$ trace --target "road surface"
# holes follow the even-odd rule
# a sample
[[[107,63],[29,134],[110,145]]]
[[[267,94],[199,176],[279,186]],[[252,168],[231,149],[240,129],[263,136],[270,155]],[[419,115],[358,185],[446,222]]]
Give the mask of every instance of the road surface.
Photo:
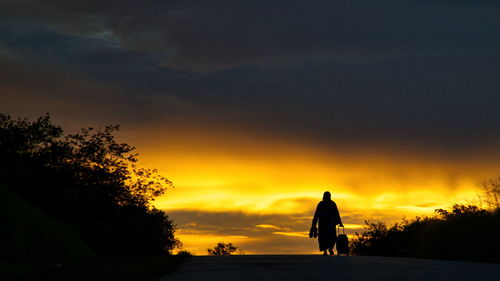
[[[500,281],[500,264],[494,264],[419,259],[380,257],[336,256],[290,255],[244,255],[242,256],[230,256],[214,257],[206,256],[192,257],[182,264],[178,270],[169,275],[161,277],[160,281],[277,281],[322,280],[369,281],[373,280],[396,281],[435,281],[445,280],[456,281],[467,280],[476,281],[489,280]]]

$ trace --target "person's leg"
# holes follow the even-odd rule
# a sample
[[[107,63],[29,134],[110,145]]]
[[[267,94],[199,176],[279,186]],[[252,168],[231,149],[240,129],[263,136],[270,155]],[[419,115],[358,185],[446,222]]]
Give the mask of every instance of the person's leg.
[[[333,239],[333,243],[330,249],[331,249],[330,251],[330,255],[334,255],[333,249],[335,246],[337,238],[336,234]],[[337,251],[338,253],[338,250]]]
[[[328,237],[328,242],[327,249],[330,255],[334,255],[333,249],[335,245],[336,239],[336,231],[334,227],[332,228],[331,227]],[[333,231],[331,230],[333,229]]]
[[[327,256],[328,254],[327,255],[327,250],[325,250],[323,254],[323,256]]]

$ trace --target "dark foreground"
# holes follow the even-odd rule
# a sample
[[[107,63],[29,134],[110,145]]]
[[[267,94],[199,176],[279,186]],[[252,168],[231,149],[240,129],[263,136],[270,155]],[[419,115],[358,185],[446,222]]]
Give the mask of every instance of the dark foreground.
[[[63,266],[59,268],[46,269],[42,271],[34,272],[26,276],[17,278],[7,278],[0,276],[0,280],[53,281],[111,281],[115,280],[124,281],[152,281],[178,268],[179,265],[187,258],[183,256],[130,256],[132,257],[110,258],[94,262]]]
[[[351,257],[341,256],[285,255],[268,255],[254,256],[248,255],[246,256],[200,257],[192,257],[182,264],[179,269],[172,274],[161,277],[161,281],[201,280],[206,281],[215,280],[219,281],[272,280],[278,281],[283,280],[289,281],[300,280],[392,280],[396,281],[431,280],[469,280],[473,281],[489,280],[500,281],[500,264],[494,264],[420,259],[358,256]]]

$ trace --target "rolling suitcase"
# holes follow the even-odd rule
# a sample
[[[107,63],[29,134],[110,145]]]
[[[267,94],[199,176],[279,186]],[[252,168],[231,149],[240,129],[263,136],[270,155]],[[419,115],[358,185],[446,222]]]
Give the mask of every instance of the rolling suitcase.
[[[349,255],[349,248],[348,241],[348,237],[345,233],[345,229],[343,226],[343,232],[344,233],[340,234],[340,226],[336,229],[338,229],[338,233],[336,245],[337,251],[337,255]]]

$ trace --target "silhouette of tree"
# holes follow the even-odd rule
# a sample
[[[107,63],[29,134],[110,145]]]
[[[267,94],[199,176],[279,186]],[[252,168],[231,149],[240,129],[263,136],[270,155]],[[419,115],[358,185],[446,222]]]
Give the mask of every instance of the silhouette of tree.
[[[175,254],[178,256],[190,257],[194,256],[194,254],[186,250],[182,250],[178,252]]]
[[[483,192],[484,196],[484,200],[490,209],[499,209],[500,207],[500,176],[499,178],[493,179],[486,181],[481,184],[481,188]]]
[[[207,249],[209,255],[214,256],[221,256],[230,255],[235,252],[238,248],[230,243],[219,242],[213,249]]]
[[[107,126],[100,130],[92,128],[82,128],[78,133],[65,135],[62,127],[52,124],[49,113],[31,122],[26,119],[14,119],[8,115],[0,114],[0,181],[21,197],[50,213],[58,219],[73,226],[91,246],[102,254],[143,253],[159,253],[170,251],[176,244],[173,223],[163,211],[154,208],[151,203],[157,197],[163,194],[172,184],[169,180],[158,174],[157,170],[141,168],[137,165],[138,159],[133,147],[125,143],[118,143],[113,134],[120,126]]]

